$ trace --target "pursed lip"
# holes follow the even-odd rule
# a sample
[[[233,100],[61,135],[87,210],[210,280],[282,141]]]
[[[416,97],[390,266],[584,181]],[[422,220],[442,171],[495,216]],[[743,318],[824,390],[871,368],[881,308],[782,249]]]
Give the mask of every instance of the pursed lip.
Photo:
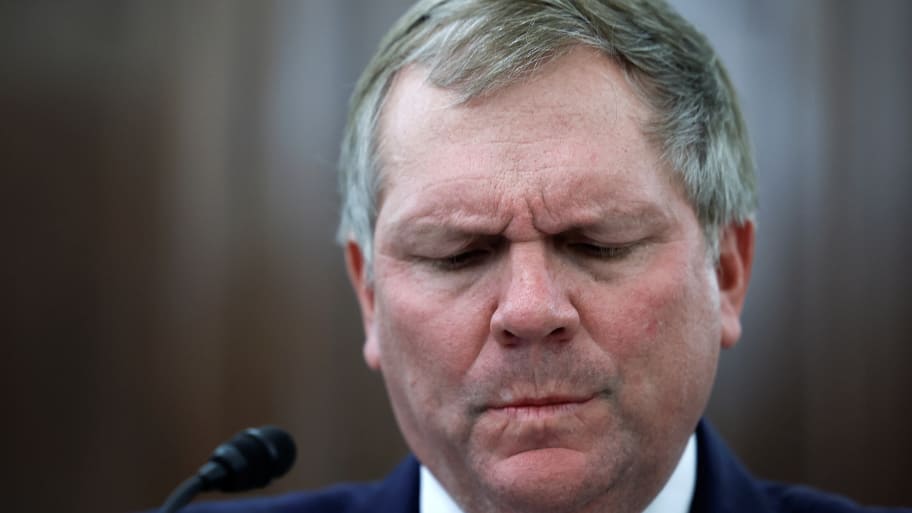
[[[537,397],[524,397],[516,398],[506,401],[494,401],[486,408],[490,411],[519,415],[532,415],[555,414],[563,412],[569,412],[593,399],[598,394],[588,395],[552,395]]]

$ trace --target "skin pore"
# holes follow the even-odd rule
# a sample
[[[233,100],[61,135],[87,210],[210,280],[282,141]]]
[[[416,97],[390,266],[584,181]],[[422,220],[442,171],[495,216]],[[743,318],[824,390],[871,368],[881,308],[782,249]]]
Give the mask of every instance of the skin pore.
[[[366,332],[365,359],[382,373],[398,423],[408,444],[466,512],[641,511],[660,490],[674,468],[708,401],[720,349],[734,344],[740,333],[739,316],[749,273],[753,236],[751,224],[724,229],[718,266],[712,262],[692,206],[642,129],[649,115],[613,62],[591,50],[577,49],[542,67],[531,79],[461,105],[453,93],[428,85],[421,67],[408,67],[396,76],[381,119],[383,190],[376,226],[372,281],[366,281],[365,257],[354,241],[347,246],[348,269],[358,296]]]

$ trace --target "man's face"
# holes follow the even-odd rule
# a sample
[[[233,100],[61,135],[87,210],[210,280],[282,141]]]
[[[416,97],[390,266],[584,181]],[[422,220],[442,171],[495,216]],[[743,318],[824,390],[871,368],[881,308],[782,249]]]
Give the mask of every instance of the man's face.
[[[355,243],[348,246],[349,267],[364,314],[366,334],[365,356],[371,367],[381,370],[398,421],[409,446],[468,511],[579,511],[610,507],[618,511],[641,510],[660,489],[674,467],[708,400],[720,348],[737,339],[741,292],[732,305],[730,278],[712,264],[694,211],[644,132],[648,114],[614,63],[588,50],[576,50],[542,68],[531,80],[461,105],[452,93],[429,86],[420,66],[401,71],[390,93],[381,123],[383,187],[375,234],[374,281],[364,281],[364,259]],[[730,229],[722,240],[724,263],[739,246]]]

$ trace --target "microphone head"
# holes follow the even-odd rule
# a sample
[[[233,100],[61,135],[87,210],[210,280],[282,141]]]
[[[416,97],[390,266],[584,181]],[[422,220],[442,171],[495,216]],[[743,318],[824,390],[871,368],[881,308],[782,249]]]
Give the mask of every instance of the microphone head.
[[[203,465],[198,474],[205,484],[203,489],[217,489],[228,492],[241,491],[266,486],[272,479],[282,476],[292,467],[296,454],[295,445],[290,435],[282,429],[272,426],[246,429],[227,442],[217,447],[207,464]]]

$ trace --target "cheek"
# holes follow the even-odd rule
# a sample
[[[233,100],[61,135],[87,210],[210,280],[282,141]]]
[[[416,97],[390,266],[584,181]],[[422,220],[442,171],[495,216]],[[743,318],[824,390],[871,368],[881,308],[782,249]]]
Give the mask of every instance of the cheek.
[[[629,389],[623,399],[637,404],[648,403],[667,411],[701,409],[708,395],[714,376],[720,341],[718,302],[714,297],[709,277],[702,268],[682,266],[670,266],[667,272],[652,271],[602,296],[604,300],[600,309],[591,314],[593,336],[602,348],[615,359],[620,370],[623,387]]]
[[[403,274],[378,281],[375,291],[377,332],[380,351],[381,370],[399,426],[411,448],[426,462],[434,462],[445,448],[452,448],[452,440],[464,440],[471,428],[465,410],[466,373],[473,365],[488,335],[489,322],[485,322],[485,313],[479,301],[471,301],[431,291]]]
[[[584,322],[596,341],[620,361],[635,360],[656,354],[656,346],[662,344],[670,332],[677,328],[686,317],[688,307],[682,300],[684,289],[679,282],[652,274],[620,285],[612,284],[605,290],[596,290],[583,302],[592,306],[584,313]]]
[[[381,350],[381,364],[384,369],[394,370],[402,376],[409,376],[409,387],[421,387],[424,382],[438,386],[456,386],[472,365],[488,337],[490,317],[479,294],[466,293],[455,294],[425,286],[420,280],[403,272],[390,276],[378,285],[376,296],[379,341]]]

